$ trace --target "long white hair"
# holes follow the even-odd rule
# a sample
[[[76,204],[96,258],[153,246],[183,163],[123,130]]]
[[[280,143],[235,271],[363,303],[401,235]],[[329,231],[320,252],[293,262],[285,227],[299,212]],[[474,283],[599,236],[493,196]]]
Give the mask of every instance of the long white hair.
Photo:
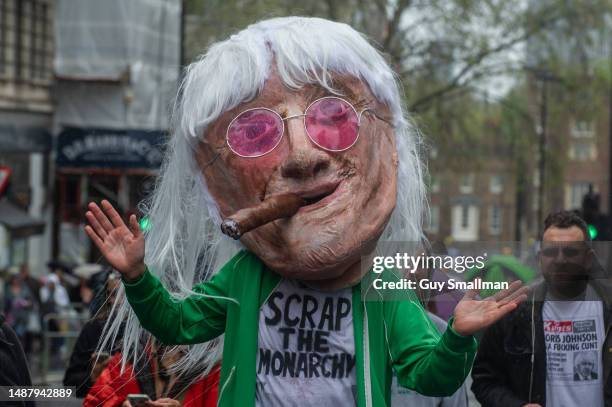
[[[205,281],[241,248],[240,244],[221,234],[219,212],[194,157],[198,144],[206,135],[207,127],[226,111],[256,97],[263,89],[274,62],[280,79],[289,87],[298,89],[305,84],[318,84],[336,93],[331,84],[331,74],[349,74],[364,81],[378,101],[388,106],[393,115],[399,161],[397,205],[380,241],[420,241],[422,237],[422,220],[425,204],[424,169],[419,157],[420,136],[403,110],[398,81],[380,53],[359,33],[347,25],[318,18],[285,17],[266,20],[252,25],[223,41],[212,45],[205,54],[189,65],[178,92],[173,113],[173,131],[167,147],[165,159],[154,193],[141,209],[150,220],[150,229],[145,233],[146,245],[145,261],[151,272],[158,276],[167,289],[178,299],[191,295],[194,283]],[[126,321],[122,344],[124,358],[138,355],[139,338],[143,335],[143,330],[127,302],[120,300],[124,293],[122,286],[100,346],[107,346],[117,338],[121,323]],[[200,369],[204,375],[220,360],[221,341],[216,341],[190,346],[189,352],[175,368],[178,372]]]

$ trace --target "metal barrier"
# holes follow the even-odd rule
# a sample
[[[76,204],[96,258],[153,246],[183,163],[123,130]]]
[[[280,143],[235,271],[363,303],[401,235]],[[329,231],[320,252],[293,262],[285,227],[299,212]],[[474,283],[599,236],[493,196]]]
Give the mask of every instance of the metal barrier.
[[[47,378],[49,371],[49,364],[51,353],[51,345],[54,338],[65,338],[67,354],[69,356],[80,333],[82,327],[89,317],[81,315],[68,313],[51,313],[43,316],[42,343],[42,353],[40,361],[40,376],[41,384],[45,385],[49,384]],[[60,329],[56,331],[50,331],[50,321],[56,321]]]

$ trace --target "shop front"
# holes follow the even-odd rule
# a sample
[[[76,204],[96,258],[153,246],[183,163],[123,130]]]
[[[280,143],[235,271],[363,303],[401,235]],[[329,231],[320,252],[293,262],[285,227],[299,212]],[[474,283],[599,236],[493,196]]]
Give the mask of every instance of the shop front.
[[[109,200],[125,216],[138,212],[138,204],[146,197],[153,187],[162,159],[162,148],[167,134],[159,131],[66,128],[58,135],[56,153],[56,193],[53,249],[55,258],[75,263],[96,262],[100,257],[84,232],[86,206],[91,201]]]

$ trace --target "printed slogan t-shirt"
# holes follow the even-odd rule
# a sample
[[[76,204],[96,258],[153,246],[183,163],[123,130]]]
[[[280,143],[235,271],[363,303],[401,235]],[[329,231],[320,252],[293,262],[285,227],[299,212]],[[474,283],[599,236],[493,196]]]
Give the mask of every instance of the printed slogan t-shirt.
[[[547,405],[558,407],[591,406],[596,407],[603,406],[602,349],[604,336],[603,315],[603,306],[601,301],[591,301],[587,299],[599,298],[590,285],[587,289],[585,301],[545,301],[543,308],[543,317],[547,367],[546,394]]]
[[[259,407],[293,405],[324,407],[356,405],[355,357],[351,292],[350,288],[332,292],[320,291],[309,288],[295,280],[283,279],[269,297],[260,310],[257,359],[256,405]]]

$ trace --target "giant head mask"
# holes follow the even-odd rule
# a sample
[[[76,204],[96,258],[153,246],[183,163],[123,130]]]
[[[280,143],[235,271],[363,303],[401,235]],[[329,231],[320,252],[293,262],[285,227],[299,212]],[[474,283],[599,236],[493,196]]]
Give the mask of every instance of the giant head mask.
[[[151,254],[170,253],[180,241],[182,258],[177,258],[176,265],[199,258],[195,252],[209,251],[219,244],[231,245],[230,239],[217,236],[220,219],[240,209],[258,204],[273,194],[295,192],[309,200],[295,215],[266,224],[244,235],[239,242],[258,255],[268,267],[285,276],[335,287],[353,284],[359,279],[358,265],[361,255],[373,249],[380,238],[415,241],[419,239],[423,191],[421,170],[416,151],[416,139],[402,112],[398,87],[391,70],[382,57],[362,36],[347,25],[314,18],[279,18],[258,23],[215,45],[187,70],[175,113],[175,132],[170,155],[154,200],[152,219],[163,219],[161,227],[172,235],[155,237],[155,225],[150,233],[147,247]],[[355,140],[328,140],[309,122],[324,114],[324,119],[350,121],[358,136]],[[270,143],[257,151],[235,144],[236,133],[248,142],[250,137],[270,137]],[[237,124],[256,120],[247,130],[235,130]],[[175,227],[163,226],[164,222],[173,222]],[[253,119],[259,112],[265,119]]]
[[[271,269],[284,276],[297,279],[322,288],[333,289],[353,285],[361,278],[359,263],[361,256],[373,250],[380,241],[420,241],[424,191],[422,170],[417,151],[418,137],[402,110],[399,85],[384,58],[363,36],[347,25],[316,18],[289,17],[262,21],[212,46],[186,70],[173,113],[173,129],[156,189],[145,211],[151,220],[151,227],[146,233],[146,264],[159,275],[166,287],[179,297],[189,294],[194,283],[207,278],[239,250],[246,248],[252,251]],[[238,210],[259,204],[271,196],[288,192],[299,194],[306,202],[294,215],[268,223],[243,235],[239,242],[220,233],[221,220]],[[192,347],[188,360],[215,361],[220,348],[208,343]],[[126,328],[125,347],[136,344],[140,326],[131,318]],[[128,306],[122,305],[117,320],[129,315]]]

